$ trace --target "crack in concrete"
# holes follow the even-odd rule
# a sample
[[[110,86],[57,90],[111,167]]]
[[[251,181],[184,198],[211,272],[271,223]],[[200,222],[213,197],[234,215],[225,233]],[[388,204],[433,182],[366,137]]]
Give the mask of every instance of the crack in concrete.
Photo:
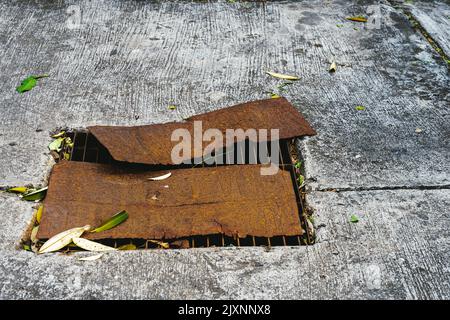
[[[450,57],[446,55],[444,51],[438,43],[427,31],[422,25],[416,18],[409,9],[401,5],[397,5],[390,0],[387,1],[393,8],[401,11],[408,19],[412,25],[412,27],[418,31],[427,41],[431,46],[436,53],[438,53],[447,65],[447,67],[450,71]]]
[[[344,188],[335,187],[314,189],[310,191],[327,192],[350,192],[367,191],[400,190],[439,190],[446,189],[450,190],[450,183],[445,185],[431,185],[409,186],[383,186],[379,187],[373,186],[375,187],[342,187]]]

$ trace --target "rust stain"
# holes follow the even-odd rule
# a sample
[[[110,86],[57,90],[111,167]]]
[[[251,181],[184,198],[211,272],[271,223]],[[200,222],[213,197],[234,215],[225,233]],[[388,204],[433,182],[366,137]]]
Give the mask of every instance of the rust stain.
[[[98,126],[88,127],[89,131],[106,147],[115,160],[133,163],[154,164],[173,164],[171,157],[171,151],[178,141],[171,141],[172,132],[176,129],[187,129],[192,137],[194,136],[193,121],[202,121],[202,131],[212,128],[218,129],[223,133],[228,129],[257,129],[279,129],[279,139],[286,139],[295,137],[316,135],[315,131],[298,111],[284,98],[277,98],[250,102],[190,117],[184,122],[173,122],[161,124],[127,127],[123,126]],[[201,149],[192,143],[191,155],[183,159],[190,159],[201,155]],[[226,140],[222,144],[216,143],[216,150],[226,146]],[[204,148],[211,142],[203,142],[200,148]]]
[[[260,174],[261,165],[226,166],[171,170],[171,177],[161,181],[151,181],[147,179],[164,174],[168,171],[151,171],[149,166],[123,165],[111,165],[69,161],[63,161],[53,167],[48,190],[44,203],[44,211],[37,238],[45,239],[65,230],[87,224],[97,226],[118,211],[127,210],[129,214],[128,220],[115,228],[103,232],[87,234],[88,239],[125,238],[162,239],[173,239],[188,236],[214,234],[222,233],[226,235],[244,237],[248,235],[267,237],[282,235],[301,235],[303,231],[300,226],[298,209],[290,175],[288,171],[279,170],[277,174],[264,176]],[[124,146],[119,140],[118,145]]]

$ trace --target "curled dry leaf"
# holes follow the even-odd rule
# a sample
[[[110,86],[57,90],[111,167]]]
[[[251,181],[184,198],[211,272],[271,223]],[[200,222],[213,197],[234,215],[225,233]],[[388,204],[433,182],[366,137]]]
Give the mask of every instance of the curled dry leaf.
[[[91,231],[92,232],[99,232],[108,230],[115,227],[123,222],[128,219],[128,213],[124,210],[121,211],[117,213],[99,227],[98,227]]]
[[[102,252],[107,251],[113,251],[117,250],[117,249],[92,241],[82,238],[77,237],[72,239],[73,243],[79,247],[85,250],[90,251]]]
[[[337,68],[336,62],[333,61],[330,66],[329,68],[329,72],[335,72]]]
[[[98,259],[102,257],[103,255],[103,253],[99,253],[101,254],[98,254],[86,257],[80,258],[77,260],[84,261],[93,261]]]
[[[149,242],[154,243],[164,248],[164,249],[168,249],[169,248],[169,244],[168,243],[156,240],[148,240]]]
[[[296,81],[294,80],[299,80],[299,77],[295,76],[282,74],[268,71],[266,73],[271,76],[277,78],[287,80]]]
[[[66,246],[71,243],[73,238],[77,238],[81,236],[84,232],[90,230],[92,226],[86,225],[87,226],[73,228],[60,233],[54,236],[45,242],[40,249],[38,253],[44,253],[53,252],[58,250]]]
[[[149,178],[149,180],[153,181],[157,181],[166,179],[170,177],[171,175],[170,171],[169,173],[166,174],[161,176]]]

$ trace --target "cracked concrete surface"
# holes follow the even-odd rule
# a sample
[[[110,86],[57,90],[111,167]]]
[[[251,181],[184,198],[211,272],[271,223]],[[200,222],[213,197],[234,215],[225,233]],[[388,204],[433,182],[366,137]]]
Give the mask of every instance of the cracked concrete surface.
[[[49,255],[39,256],[17,249],[20,236],[32,217],[33,205],[8,194],[0,194],[0,208],[4,215],[0,229],[0,297],[4,299],[179,298],[382,299],[450,299],[449,226],[450,183],[449,144],[449,79],[447,65],[422,36],[412,28],[405,14],[387,2],[366,1],[350,4],[346,1],[292,1],[261,3],[211,3],[92,1],[0,1],[0,108],[0,185],[44,184],[52,163],[46,148],[50,140],[48,132],[58,127],[78,128],[98,124],[131,125],[171,121],[238,103],[267,97],[266,92],[278,83],[263,73],[267,70],[296,74],[301,78],[283,94],[302,112],[319,134],[297,142],[305,161],[309,205],[315,212],[318,244],[308,247],[277,247],[267,252],[262,248],[218,248],[189,250],[122,252],[107,255],[94,262],[79,262],[76,256]],[[422,11],[417,20],[434,23],[434,13],[449,9],[448,2],[415,2],[408,5]],[[344,20],[346,16],[365,13],[369,7],[380,13],[381,27],[375,28]],[[26,75],[49,73],[31,92],[20,95],[14,89]],[[444,49],[449,20],[439,19],[437,29],[423,24]],[[338,63],[337,73],[329,74],[327,70],[331,59]],[[348,223],[351,213],[360,216],[360,223]],[[364,111],[355,110],[356,105],[366,106]],[[176,110],[168,110],[170,104],[178,105]],[[347,192],[322,191],[334,189]]]

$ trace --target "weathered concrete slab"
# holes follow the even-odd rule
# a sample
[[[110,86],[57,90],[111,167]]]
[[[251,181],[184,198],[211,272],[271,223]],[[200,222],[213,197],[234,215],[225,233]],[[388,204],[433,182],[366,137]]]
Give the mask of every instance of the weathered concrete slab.
[[[404,3],[405,8],[415,17],[424,28],[428,32],[444,51],[447,56],[450,56],[450,3],[447,1],[414,1],[410,2]]]
[[[241,248],[114,252],[92,262],[77,261],[82,254],[67,256],[52,254],[39,256],[23,251],[18,252],[10,247],[0,250],[0,298],[52,299],[135,298],[179,298],[194,299],[199,298],[278,299],[297,298],[320,299],[434,299],[450,298],[450,263],[449,218],[450,190],[402,191],[330,192],[315,192],[308,197],[309,202],[317,209],[317,218],[319,244],[310,247],[274,248],[268,252],[261,248]],[[23,208],[18,206],[12,207],[9,199],[6,205],[0,202],[2,213],[8,208],[11,216],[23,215]],[[3,223],[0,227],[0,234],[9,234],[20,229],[17,223],[6,227]],[[351,214],[356,214],[361,218],[358,224],[350,224],[349,219]]]

